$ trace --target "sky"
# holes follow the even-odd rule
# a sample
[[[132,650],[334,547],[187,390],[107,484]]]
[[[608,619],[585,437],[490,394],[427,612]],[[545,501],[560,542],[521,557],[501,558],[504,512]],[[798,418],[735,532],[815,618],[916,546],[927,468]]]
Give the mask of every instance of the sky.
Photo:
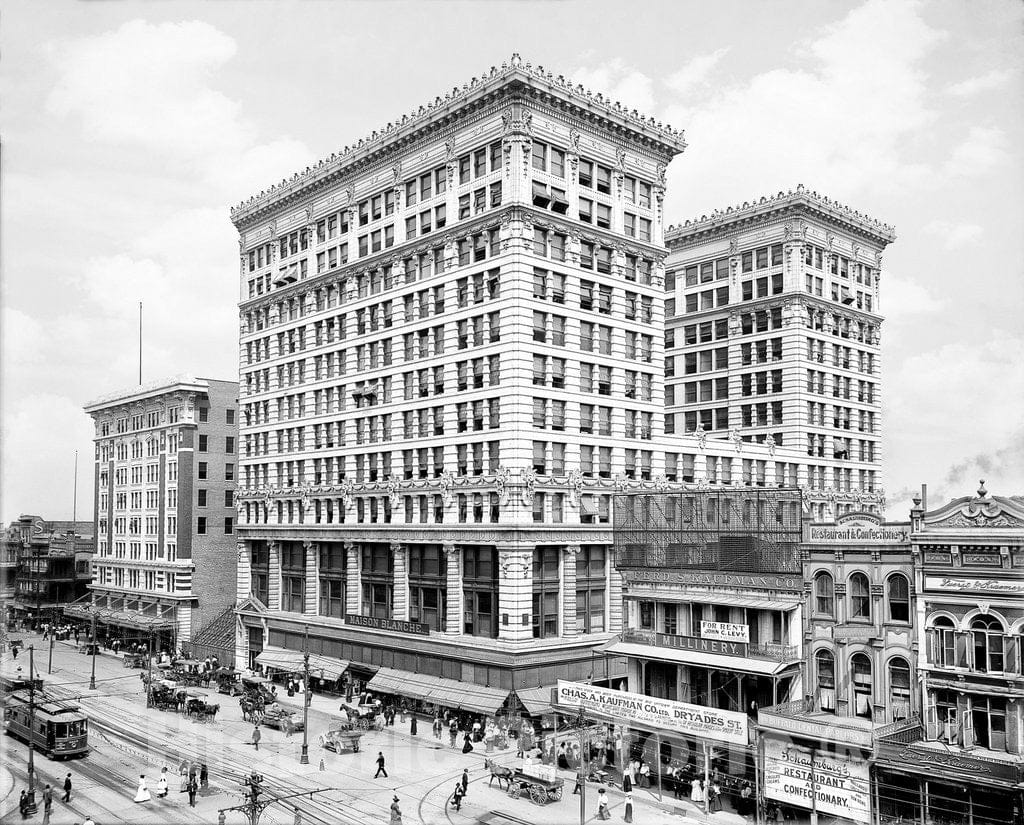
[[[665,214],[671,224],[802,184],[896,227],[897,238],[884,255],[882,282],[883,479],[891,518],[905,519],[913,492],[927,482],[930,507],[975,490],[981,477],[994,495],[1024,494],[1024,205],[1021,147],[1024,142],[1024,4],[1000,1],[810,0],[631,2],[398,2],[21,2],[0,1],[0,136],[3,142],[0,211],[0,522],[28,512],[55,519],[72,515],[75,451],[79,454],[77,514],[89,518],[93,496],[92,423],[81,407],[96,397],[137,384],[137,302],[145,302],[144,380],[187,374],[234,380],[237,376],[238,247],[229,207],[510,58],[513,53],[686,131],[689,148],[669,167]]]

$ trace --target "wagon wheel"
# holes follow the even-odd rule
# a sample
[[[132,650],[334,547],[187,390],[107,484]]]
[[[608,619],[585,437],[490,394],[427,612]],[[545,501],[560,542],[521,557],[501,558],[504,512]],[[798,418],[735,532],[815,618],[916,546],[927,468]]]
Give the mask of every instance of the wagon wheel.
[[[516,782],[511,782],[508,793],[514,799],[519,799],[522,793],[522,787],[520,783]]]
[[[563,786],[559,785],[558,787],[552,790],[552,794],[555,801],[561,801],[563,794]]]
[[[542,787],[538,785],[530,785],[530,795],[532,800],[535,804],[542,805],[546,804],[548,801],[547,791]]]

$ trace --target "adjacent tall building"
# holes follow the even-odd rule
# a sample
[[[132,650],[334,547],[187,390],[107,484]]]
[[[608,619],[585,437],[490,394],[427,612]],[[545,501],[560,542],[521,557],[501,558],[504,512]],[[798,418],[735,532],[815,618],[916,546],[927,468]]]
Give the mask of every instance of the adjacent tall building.
[[[882,512],[885,499],[881,483],[880,301],[879,284],[883,249],[895,238],[892,228],[801,186],[791,191],[670,227],[665,236],[670,252],[666,265],[666,432],[706,432],[711,438],[766,443],[799,451],[803,457],[799,465],[788,468],[786,480],[825,495],[809,502],[813,518],[824,521],[852,512]]]
[[[174,649],[233,607],[235,596],[236,554],[237,422],[238,383],[186,376],[105,396],[85,406],[95,423],[95,552],[89,596],[66,612],[82,619],[96,618],[112,634],[145,640],[151,633],[158,647]]]

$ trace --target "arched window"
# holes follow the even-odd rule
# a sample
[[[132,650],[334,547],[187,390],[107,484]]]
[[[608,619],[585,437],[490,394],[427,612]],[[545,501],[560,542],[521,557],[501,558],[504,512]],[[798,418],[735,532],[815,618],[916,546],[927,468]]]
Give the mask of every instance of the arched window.
[[[872,687],[871,662],[865,654],[857,653],[852,656],[850,660],[854,710],[855,715],[871,719],[872,715]]]
[[[827,650],[819,650],[815,656],[815,663],[817,698],[817,703],[821,711],[835,712],[835,666],[833,654]]]
[[[815,598],[814,605],[814,609],[817,614],[829,616],[834,616],[835,612],[834,597],[834,588],[832,576],[826,572],[819,572],[814,579],[814,592]]]
[[[850,610],[850,618],[856,620],[871,620],[871,610],[870,587],[867,577],[862,573],[854,573],[849,580]]]
[[[891,715],[893,721],[906,718],[910,715],[911,676],[909,663],[903,657],[895,657],[890,660],[888,665],[889,675],[889,685],[891,701]]]
[[[887,581],[889,620],[895,622],[910,622],[910,615],[909,580],[900,574],[891,575]]]
[[[997,618],[990,616],[978,616],[971,623],[974,659],[973,667],[976,671],[1001,673],[1004,668],[1004,629],[1001,623]]]
[[[949,617],[941,616],[935,619],[932,628],[928,631],[931,641],[929,656],[930,662],[942,667],[956,667],[956,640],[954,623]]]

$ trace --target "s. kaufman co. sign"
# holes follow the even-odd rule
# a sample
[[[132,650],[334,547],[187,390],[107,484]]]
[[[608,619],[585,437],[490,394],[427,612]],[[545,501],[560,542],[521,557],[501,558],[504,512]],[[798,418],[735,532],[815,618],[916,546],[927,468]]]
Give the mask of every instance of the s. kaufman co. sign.
[[[909,525],[886,525],[863,519],[856,519],[833,525],[819,525],[809,527],[809,538],[810,542],[885,544],[897,544],[909,542]]]

